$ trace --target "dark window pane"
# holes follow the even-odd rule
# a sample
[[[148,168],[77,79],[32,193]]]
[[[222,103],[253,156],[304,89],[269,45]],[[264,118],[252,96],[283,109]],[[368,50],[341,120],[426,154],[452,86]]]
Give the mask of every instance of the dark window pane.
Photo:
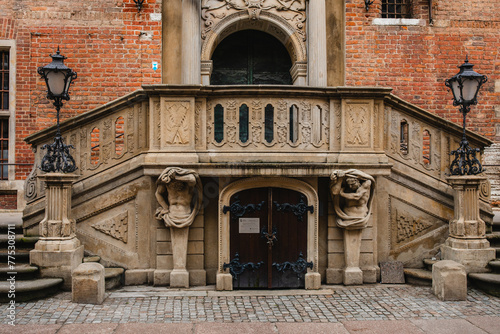
[[[215,106],[214,111],[214,138],[217,143],[219,143],[223,141],[224,137],[224,108],[219,104]]]
[[[248,138],[249,117],[249,110],[248,105],[244,104],[240,106],[239,113],[239,137],[241,142],[243,143],[247,142]]]
[[[274,107],[270,104],[268,104],[265,109],[265,140],[269,143],[273,142],[274,136]]]

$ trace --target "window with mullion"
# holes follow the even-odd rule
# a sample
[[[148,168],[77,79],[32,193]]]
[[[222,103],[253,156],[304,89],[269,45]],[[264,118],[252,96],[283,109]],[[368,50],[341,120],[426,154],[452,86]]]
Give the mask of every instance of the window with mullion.
[[[382,18],[411,18],[412,13],[411,12],[412,7],[411,4],[411,0],[382,0]]]
[[[0,110],[9,110],[9,51],[0,51]]]
[[[8,148],[9,144],[8,140],[9,134],[9,119],[0,119],[0,180],[8,180]]]

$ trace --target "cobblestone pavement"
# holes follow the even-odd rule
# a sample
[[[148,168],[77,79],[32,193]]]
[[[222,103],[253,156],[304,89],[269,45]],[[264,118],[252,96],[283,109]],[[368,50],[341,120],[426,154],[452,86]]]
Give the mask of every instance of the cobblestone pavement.
[[[500,334],[500,298],[490,296],[474,289],[469,289],[467,301],[451,302],[441,302],[432,293],[430,287],[420,287],[408,285],[376,285],[353,287],[335,286],[324,286],[320,291],[291,290],[273,291],[246,291],[218,292],[211,289],[182,291],[144,286],[122,288],[109,293],[102,305],[81,304],[71,303],[71,293],[64,292],[47,299],[16,304],[16,325],[58,325],[57,330],[63,325],[76,324],[170,323],[187,324],[193,325],[203,323],[269,323],[273,324],[300,323],[341,323],[343,330],[345,322],[354,321],[421,320],[470,319],[480,316],[494,321]],[[7,304],[0,304],[1,324],[0,333],[13,327],[7,325]],[[278,332],[275,325],[274,332]]]

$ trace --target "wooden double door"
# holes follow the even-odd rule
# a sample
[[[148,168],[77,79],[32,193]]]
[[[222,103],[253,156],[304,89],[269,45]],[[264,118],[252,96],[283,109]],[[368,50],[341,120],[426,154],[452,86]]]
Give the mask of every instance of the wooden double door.
[[[233,289],[260,289],[299,288],[304,287],[304,279],[308,268],[313,268],[313,262],[307,262],[307,222],[308,212],[313,212],[313,206],[308,205],[306,197],[299,192],[287,189],[266,187],[250,189],[239,192],[231,197],[230,206],[224,206],[224,214],[230,214],[230,249],[231,263],[225,263],[224,267],[229,269],[233,277]]]

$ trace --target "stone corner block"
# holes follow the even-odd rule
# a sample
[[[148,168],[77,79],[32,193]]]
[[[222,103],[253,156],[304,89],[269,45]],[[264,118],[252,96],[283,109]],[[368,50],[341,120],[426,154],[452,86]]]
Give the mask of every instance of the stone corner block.
[[[82,263],[72,272],[72,301],[76,303],[97,304],[102,304],[105,296],[105,269],[100,263]]]
[[[359,285],[363,284],[363,273],[361,269],[356,267],[352,267],[350,268],[346,268],[344,271],[343,284],[346,285]]]
[[[321,275],[318,273],[310,272],[312,273],[306,273],[305,276],[305,289],[310,290],[317,290],[321,288]]]
[[[432,268],[432,289],[434,294],[442,301],[455,301],[466,300],[467,296],[467,275],[465,266],[457,262],[450,260],[443,260],[434,264]]]
[[[219,291],[229,291],[233,290],[233,276],[230,274],[222,273],[218,273],[216,276],[216,290]]]

